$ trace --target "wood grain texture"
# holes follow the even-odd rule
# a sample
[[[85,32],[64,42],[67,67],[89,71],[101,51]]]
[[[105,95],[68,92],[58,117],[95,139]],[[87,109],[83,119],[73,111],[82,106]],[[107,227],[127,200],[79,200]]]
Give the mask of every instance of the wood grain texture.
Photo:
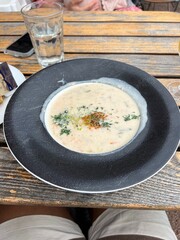
[[[177,153],[161,171],[145,182],[125,190],[112,193],[100,194],[83,194],[66,191],[53,187],[37,179],[21,167],[13,157],[7,148],[0,148],[0,204],[26,204],[37,205],[39,204],[55,206],[98,207],[117,207],[139,208],[162,209],[170,210],[171,209],[178,209],[180,201],[180,189],[179,187],[180,181],[178,181],[177,170],[179,168],[180,158],[180,153]]]
[[[176,36],[180,36],[180,32],[176,30],[180,28],[180,23],[166,23],[166,28],[164,28],[164,23],[142,23],[140,24],[132,22],[121,22],[97,23],[93,22],[83,23],[76,23],[66,22],[64,25],[64,33],[65,35],[88,36],[94,35],[95,36],[149,36],[170,36],[174,37]]]
[[[125,53],[132,54],[136,53],[141,54],[139,53],[148,54],[178,54],[178,49],[179,37],[175,37],[171,38],[167,37],[138,37],[139,36],[128,38],[130,37],[108,37],[104,36],[100,37],[92,36],[83,37],[65,36],[64,39],[64,48],[65,52],[70,53]],[[5,48],[17,38],[5,37],[0,37],[0,51],[4,51]]]
[[[68,53],[68,49],[71,49],[71,52],[94,53],[142,53],[144,54],[151,53],[167,54],[167,53],[171,54],[172,53],[176,54],[178,53],[177,46],[179,39],[180,38],[176,38],[168,39],[168,47],[167,44],[167,39],[165,38],[154,38],[148,37],[150,38],[142,37],[131,37],[133,38],[125,37],[92,37],[88,37],[85,39],[81,38],[81,39],[73,37],[66,39],[65,42],[65,47],[66,48]]]
[[[105,37],[80,37],[82,38],[76,37],[65,37],[64,40],[64,47],[66,52],[77,53],[75,52],[88,53],[138,53],[149,54],[147,53],[153,54],[151,53],[158,54],[178,54],[178,47],[179,37],[169,38],[168,39],[165,37],[161,38],[159,37],[155,38],[151,37],[130,37],[132,38],[126,37],[107,37],[103,36]]]
[[[140,24],[132,22],[126,23],[128,22],[111,22],[107,23],[85,22],[79,23],[65,22],[64,25],[64,35],[77,36],[93,36],[91,35],[98,36],[130,36],[128,35],[135,36],[167,36],[171,37],[180,36],[180,32],[176,29],[180,29],[180,23],[166,23],[166,28],[164,28],[164,23],[142,23]],[[26,32],[26,28],[24,24],[25,23],[1,23],[0,28],[0,35],[9,35],[9,32],[11,32],[11,35],[21,35]]]
[[[146,12],[148,11],[140,12],[110,12],[98,11],[96,12],[81,12],[81,15],[77,12],[64,12],[64,21],[70,21],[74,22],[75,21],[82,22],[86,21],[87,22],[98,22],[96,21],[106,22],[111,21],[111,22],[115,21],[136,22],[180,22],[180,18],[179,13],[171,12]],[[7,13],[1,12],[0,15],[0,22],[12,22],[10,23],[17,22],[21,22],[24,20],[23,19],[20,13],[16,12],[5,12]]]
[[[19,23],[1,23],[0,28],[0,35],[9,35],[10,32],[11,34],[12,35],[21,35],[27,31],[25,26],[23,22]]]
[[[179,78],[180,76],[180,65],[179,56],[169,55],[164,56],[164,55],[136,54],[99,54],[91,53],[93,54],[83,53],[74,53],[76,54],[65,53],[65,60],[75,59],[80,58],[101,58],[113,60],[127,63],[137,67],[143,70],[156,77],[162,77],[164,80],[164,77],[169,78]],[[41,68],[37,63],[35,56],[23,59],[23,63],[21,59],[17,58],[7,55],[0,53],[0,59],[2,62],[5,61],[14,66],[24,73],[25,75],[34,73],[40,70]]]

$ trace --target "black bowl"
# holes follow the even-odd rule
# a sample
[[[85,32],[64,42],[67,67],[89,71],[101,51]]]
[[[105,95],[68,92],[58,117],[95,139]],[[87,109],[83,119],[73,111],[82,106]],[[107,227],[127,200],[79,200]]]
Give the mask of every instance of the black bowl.
[[[173,98],[163,85],[156,79],[145,72],[133,66],[120,62],[102,59],[94,59],[79,59],[67,61],[53,65],[40,71],[32,76],[20,86],[12,97],[6,109],[4,123],[4,131],[7,143],[14,156],[17,160],[25,169],[38,178],[54,186],[73,191],[93,193],[104,192],[110,192],[130,187],[147,179],[162,169],[175,152],[180,138],[180,117],[178,108]],[[82,154],[71,151],[61,146],[50,137],[40,120],[40,113],[45,100],[54,91],[62,85],[60,80],[64,79],[66,82],[81,81],[101,78],[106,77],[120,79],[135,87],[141,94],[147,102],[148,120],[145,127],[135,140],[122,149],[111,154],[103,155],[94,155]]]

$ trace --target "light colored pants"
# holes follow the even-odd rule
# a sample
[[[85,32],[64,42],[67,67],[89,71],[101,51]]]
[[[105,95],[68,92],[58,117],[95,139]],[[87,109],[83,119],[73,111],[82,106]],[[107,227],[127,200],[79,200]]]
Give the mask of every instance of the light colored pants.
[[[164,211],[144,210],[134,210],[112,209],[107,209],[98,217],[91,227],[89,231],[89,240],[106,239],[120,239],[128,239],[137,240],[141,238],[139,237],[146,236],[140,239],[150,239],[177,240],[177,239],[171,227],[166,214]],[[59,217],[54,216],[40,215],[31,215],[33,216],[28,216],[16,218],[0,224],[0,240],[56,240],[85,239],[78,225],[73,222],[73,221]]]

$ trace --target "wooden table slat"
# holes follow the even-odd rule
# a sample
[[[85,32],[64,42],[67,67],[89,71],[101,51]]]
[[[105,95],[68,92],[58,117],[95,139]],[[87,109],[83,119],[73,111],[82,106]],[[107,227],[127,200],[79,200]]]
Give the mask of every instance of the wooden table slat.
[[[144,54],[142,55],[134,54],[85,54],[87,53],[81,54],[76,54],[78,53],[73,54],[65,53],[65,60],[67,60],[79,58],[104,58],[127,63],[137,67],[145,71],[154,76],[164,78],[165,75],[167,79],[167,77],[170,78],[176,78],[180,77],[180,65],[179,56],[169,55],[152,55]],[[24,59],[22,64],[22,59],[13,57],[9,55],[5,55],[1,53],[0,52],[0,57],[1,61],[6,61],[10,64],[14,66],[27,75],[34,73],[40,70],[41,68],[37,63],[37,61],[34,54],[32,57],[31,57]]]
[[[76,21],[81,22],[87,21],[88,22],[98,22],[96,21],[106,22],[110,21],[111,22],[123,21],[130,22],[180,22],[180,15],[179,13],[169,12],[150,12],[146,11],[142,12],[113,12],[102,12],[96,11],[98,12],[81,12],[81,15],[77,12],[64,12],[64,21],[72,22]],[[0,15],[0,22],[21,22],[24,20],[19,12],[5,12],[1,12]]]
[[[66,22],[64,25],[64,35],[77,36],[130,36],[163,36],[176,37],[174,36],[180,37],[180,31],[176,30],[180,28],[180,23],[166,23],[166,28],[164,28],[164,23],[143,23],[140,25],[136,23],[119,22],[111,23],[113,22],[105,23],[107,22],[101,23],[92,22],[84,23],[86,22],[78,23]],[[7,37],[10,31],[12,35],[18,35],[18,36],[23,34],[27,31],[25,26],[24,23],[1,23],[0,28],[0,35],[4,35],[3,36],[7,35]]]
[[[89,53],[142,53],[144,54],[149,53],[168,54],[166,53],[173,54],[178,54],[178,49],[179,37],[175,38],[154,38],[148,37],[150,38],[142,37],[132,37],[131,39],[128,37],[88,37],[84,38],[72,37],[65,37],[64,40],[64,46],[67,52],[76,53],[74,52]],[[142,45],[143,43],[143,47],[142,49]],[[168,46],[167,44],[168,41]]]
[[[133,53],[154,54],[177,54],[178,56],[178,51],[179,37],[167,38],[169,37],[155,37],[157,38],[151,37],[130,37],[132,38],[126,37],[91,37],[93,36],[85,37],[72,37],[64,37],[64,46],[65,52],[72,53],[130,53],[135,54]],[[4,50],[9,44],[13,42],[11,38],[2,37],[0,40],[0,51],[4,51]],[[142,46],[143,43],[143,48]]]

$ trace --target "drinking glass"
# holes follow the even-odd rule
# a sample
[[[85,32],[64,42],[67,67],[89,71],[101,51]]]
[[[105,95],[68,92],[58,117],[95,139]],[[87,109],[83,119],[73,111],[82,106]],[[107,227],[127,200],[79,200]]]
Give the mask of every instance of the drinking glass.
[[[28,4],[21,9],[21,12],[23,16],[25,24],[30,36],[39,64],[43,67],[46,67],[55,63],[63,61],[64,57],[63,36],[63,8],[61,4],[55,2],[45,1],[41,1],[35,2]]]

